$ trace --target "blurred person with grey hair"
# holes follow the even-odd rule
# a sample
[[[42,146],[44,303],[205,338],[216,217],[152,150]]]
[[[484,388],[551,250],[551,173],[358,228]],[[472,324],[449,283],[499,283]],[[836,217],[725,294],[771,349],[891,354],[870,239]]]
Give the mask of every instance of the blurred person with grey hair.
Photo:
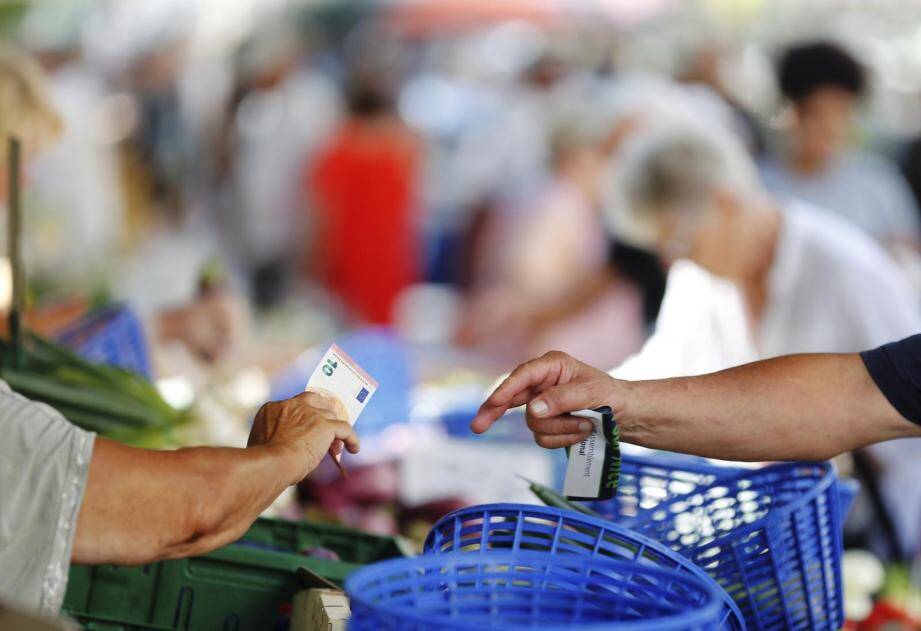
[[[654,348],[660,334],[674,335],[669,319],[687,323],[692,314],[710,314],[713,333],[721,337],[726,354],[719,358],[691,352],[687,365],[673,364],[676,372],[702,372],[754,359],[794,352],[847,352],[871,347],[916,332],[920,319],[908,282],[885,252],[851,224],[819,208],[797,201],[780,202],[764,190],[749,154],[732,134],[720,126],[673,114],[635,133],[624,145],[609,180],[608,217],[616,234],[626,241],[655,250],[672,268],[655,335],[636,360]],[[698,290],[686,293],[673,276],[686,270],[701,279]],[[731,307],[737,328],[714,314],[727,314]],[[622,370],[640,370],[640,364],[631,360]],[[699,341],[701,329],[687,332]],[[719,297],[711,306],[707,296]]]
[[[609,181],[608,217],[620,238],[656,251],[669,265],[667,287],[654,332],[641,351],[611,373],[625,379],[644,379],[699,374],[758,360],[792,353],[855,352],[918,332],[921,321],[909,282],[886,252],[855,225],[822,209],[797,201],[780,202],[764,190],[749,154],[735,136],[722,127],[675,114],[658,120],[633,134],[623,145]],[[921,515],[921,493],[909,491],[920,473],[916,441],[876,444],[870,451],[883,465],[881,485],[904,549],[911,552],[917,545]]]

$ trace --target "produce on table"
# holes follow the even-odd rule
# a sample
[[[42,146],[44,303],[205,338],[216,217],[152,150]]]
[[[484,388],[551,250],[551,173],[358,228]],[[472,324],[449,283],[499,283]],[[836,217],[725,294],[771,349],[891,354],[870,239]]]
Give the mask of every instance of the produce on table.
[[[568,500],[563,496],[552,489],[546,486],[522,477],[527,482],[532,493],[546,505],[557,508],[576,511],[590,516],[604,519],[601,515],[579,503]]]
[[[175,409],[164,401],[152,383],[142,376],[116,367],[94,364],[83,359],[67,349],[33,334],[27,334],[23,338],[20,351],[6,340],[0,339],[0,375],[13,390],[33,400],[45,403],[56,409],[75,425],[108,438],[135,445],[151,447],[164,446],[169,443],[170,431],[190,418],[187,411]]]

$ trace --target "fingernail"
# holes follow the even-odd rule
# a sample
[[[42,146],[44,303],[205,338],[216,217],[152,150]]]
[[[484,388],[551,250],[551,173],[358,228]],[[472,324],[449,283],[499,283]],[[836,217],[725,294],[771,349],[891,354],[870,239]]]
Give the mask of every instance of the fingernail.
[[[549,407],[545,401],[539,400],[533,401],[530,406],[530,409],[533,414],[537,416],[544,416],[549,411]]]
[[[578,428],[581,432],[591,432],[594,428],[594,424],[589,421],[584,421],[579,423]]]

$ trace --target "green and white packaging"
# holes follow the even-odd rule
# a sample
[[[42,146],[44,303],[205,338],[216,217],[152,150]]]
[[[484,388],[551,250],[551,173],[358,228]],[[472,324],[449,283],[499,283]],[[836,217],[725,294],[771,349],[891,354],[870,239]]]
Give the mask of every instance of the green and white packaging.
[[[584,501],[610,499],[615,495],[619,479],[620,465],[619,433],[612,411],[608,406],[592,410],[573,411],[572,415],[592,421],[594,428],[592,432],[584,441],[567,448],[568,462],[563,491],[567,499]]]

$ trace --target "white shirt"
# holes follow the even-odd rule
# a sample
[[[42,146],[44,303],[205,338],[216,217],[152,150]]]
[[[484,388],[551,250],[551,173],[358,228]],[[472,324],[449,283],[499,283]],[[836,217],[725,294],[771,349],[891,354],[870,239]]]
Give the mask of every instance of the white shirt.
[[[868,349],[921,332],[921,317],[910,285],[892,259],[876,243],[850,223],[823,210],[796,201],[784,208],[778,243],[768,281],[768,305],[756,330],[752,330],[742,295],[735,286],[688,261],[677,262],[669,271],[665,295],[654,333],[639,353],[611,372],[621,379],[646,379],[701,374],[760,359],[801,352],[854,352]],[[872,446],[873,453],[886,467],[880,482],[905,547],[911,552],[918,543],[921,520],[921,491],[903,481],[921,479],[921,439],[899,440]]]
[[[820,209],[795,201],[783,210],[780,232],[768,283],[768,303],[757,330],[751,330],[743,296],[734,284],[715,276],[689,261],[679,261],[669,270],[666,291],[653,334],[639,353],[611,372],[620,378],[639,379],[704,373],[755,360],[793,353],[812,352],[853,352],[865,350],[921,331],[921,318],[912,289],[895,263],[879,246],[847,222]]]

